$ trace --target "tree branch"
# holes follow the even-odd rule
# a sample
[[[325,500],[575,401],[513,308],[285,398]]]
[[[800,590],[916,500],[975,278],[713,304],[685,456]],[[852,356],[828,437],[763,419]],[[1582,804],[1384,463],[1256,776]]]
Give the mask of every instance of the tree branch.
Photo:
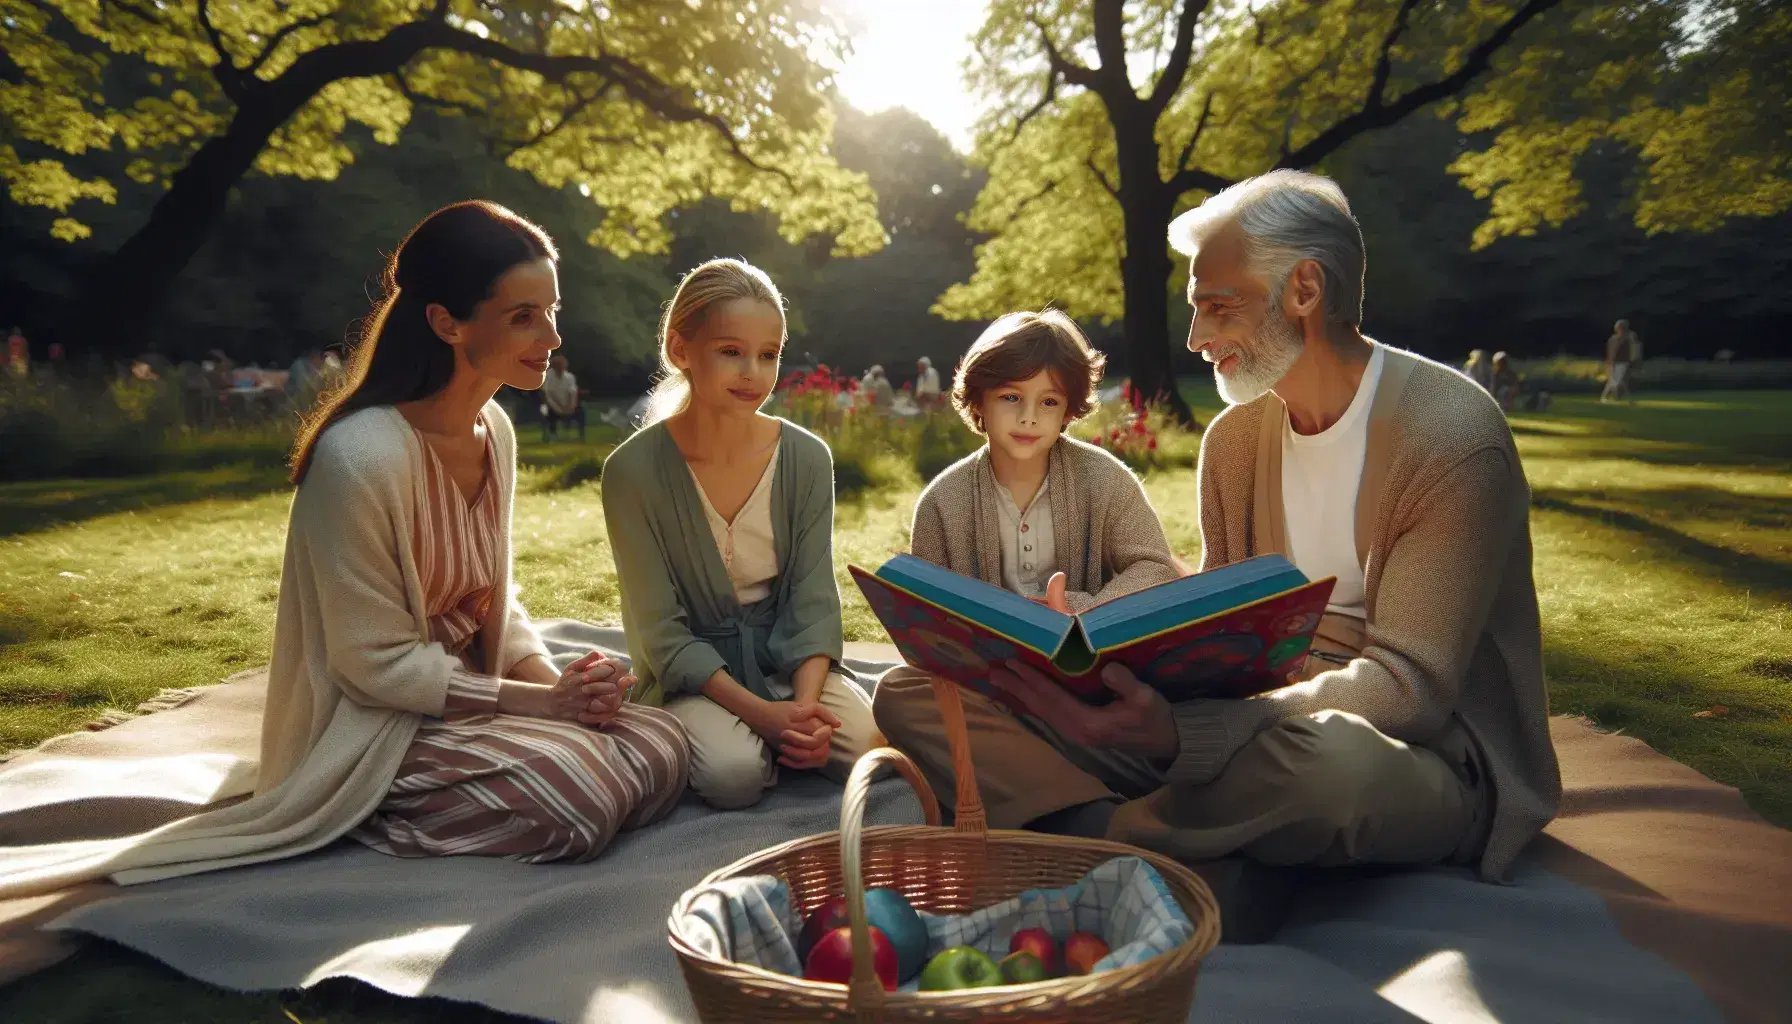
[[[1176,33],[1169,60],[1158,80],[1148,101],[1150,112],[1154,117],[1165,109],[1181,86],[1190,66],[1195,27],[1210,0],[1185,0],[1179,15]]]
[[[271,58],[282,42],[295,32],[305,28],[314,27],[331,19],[335,11],[304,18],[283,26],[270,36],[267,42],[247,67],[243,69],[243,75],[250,77],[255,76],[261,67]]]
[[[1312,166],[1354,138],[1368,131],[1394,124],[1413,112],[1433,102],[1459,93],[1490,67],[1492,57],[1523,27],[1542,13],[1558,5],[1561,0],[1529,0],[1468,54],[1462,66],[1449,75],[1413,88],[1393,101],[1368,105],[1334,123],[1298,149],[1284,155],[1277,167],[1303,168]],[[1388,45],[1398,33],[1390,31]]]
[[[1057,189],[1060,183],[1059,179],[1051,179],[1039,191],[1016,204],[1007,218],[1010,225],[1018,220],[1022,212],[1034,202],[1045,197]]]
[[[543,142],[556,134],[593,103],[605,97],[617,84],[606,79],[594,92],[580,96],[577,102],[568,107],[552,125],[539,131],[529,138],[515,145],[514,149],[525,149]],[[602,139],[594,139],[589,141],[623,141],[614,137],[607,137]]]
[[[1175,164],[1178,173],[1186,167],[1208,122],[1212,109],[1214,94],[1210,91],[1204,98],[1203,108],[1196,126],[1189,139],[1185,144],[1180,153]]]
[[[1058,77],[1056,70],[1050,70],[1047,75],[1045,91],[1038,102],[1018,119],[1008,141],[1011,145],[1018,137],[1025,125],[1047,107],[1055,100]]]
[[[788,173],[781,168],[764,166],[743,150],[730,125],[720,117],[697,107],[634,62],[614,55],[547,55],[518,50],[498,40],[483,38],[434,20],[402,26],[393,32],[412,29],[426,40],[425,47],[450,49],[482,57],[510,67],[535,72],[550,82],[562,83],[571,75],[585,73],[601,76],[622,87],[629,96],[664,119],[676,123],[702,123],[717,132],[736,158],[757,170],[778,174],[794,185]]]
[[[483,117],[490,113],[488,109],[476,105],[445,99],[416,91],[409,82],[405,70],[401,67],[392,76],[398,91],[404,98],[415,106],[434,108],[438,110],[451,111],[471,117]],[[487,148],[493,156],[502,156],[495,146]]]
[[[1185,192],[1198,189],[1211,193],[1216,193],[1234,184],[1234,180],[1195,168],[1184,168],[1172,176],[1166,187],[1175,195],[1180,195]]]
[[[1042,43],[1045,49],[1051,75],[1063,77],[1066,82],[1086,88],[1095,88],[1098,82],[1095,71],[1077,62],[1064,57],[1056,47],[1048,31],[1042,23],[1035,18],[1031,21],[1040,33]]]
[[[1105,174],[1098,166],[1091,155],[1085,158],[1085,165],[1098,182],[1117,202],[1120,198],[1117,187],[1111,183]]]
[[[483,58],[508,67],[535,72],[554,84],[563,84],[573,75],[592,74],[622,88],[629,97],[668,122],[703,124],[719,134],[735,158],[758,171],[777,174],[794,187],[795,181],[784,168],[764,166],[744,151],[725,119],[700,108],[632,61],[610,54],[580,54],[552,55],[518,50],[498,40],[482,38],[451,26],[441,19],[402,23],[375,39],[331,43],[305,52],[276,78],[266,81],[267,107],[289,107],[295,111],[330,82],[359,77],[395,76],[412,58],[429,49],[449,50]]]
[[[218,56],[218,61],[212,67],[212,73],[227,98],[240,105],[243,98],[243,78],[224,42],[221,33],[210,20],[209,0],[198,0],[196,16]]]
[[[1385,89],[1391,73],[1391,49],[1407,28],[1409,16],[1419,0],[1404,0],[1395,15],[1394,21],[1383,41],[1367,95],[1364,102],[1364,109],[1379,109],[1385,103]]]
[[[1093,11],[1094,35],[1101,66],[1096,71],[1106,82],[1110,89],[1124,88],[1131,93],[1132,87],[1127,74],[1124,32],[1124,0],[1094,0]]]

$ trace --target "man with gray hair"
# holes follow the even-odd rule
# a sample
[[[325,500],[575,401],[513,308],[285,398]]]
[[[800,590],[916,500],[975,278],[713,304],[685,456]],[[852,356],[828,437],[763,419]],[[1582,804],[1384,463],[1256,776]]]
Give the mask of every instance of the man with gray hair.
[[[1244,700],[1194,700],[1172,706],[1118,665],[1103,676],[1116,700],[1093,708],[1018,663],[991,680],[1029,713],[1014,719],[972,693],[963,698],[989,824],[1106,837],[1194,862],[1241,853],[1272,864],[1456,863],[1497,880],[1556,811],[1561,783],[1549,733],[1528,522],[1529,491],[1506,420],[1489,394],[1452,369],[1361,334],[1364,252],[1360,230],[1339,187],[1322,176],[1279,170],[1228,188],[1170,225],[1170,243],[1190,259],[1191,349],[1213,364],[1219,392],[1230,406],[1205,431],[1199,471],[1203,571],[1266,553],[1283,553],[1311,578],[1337,578],[1309,658],[1283,688]],[[931,732],[885,730],[896,745]]]

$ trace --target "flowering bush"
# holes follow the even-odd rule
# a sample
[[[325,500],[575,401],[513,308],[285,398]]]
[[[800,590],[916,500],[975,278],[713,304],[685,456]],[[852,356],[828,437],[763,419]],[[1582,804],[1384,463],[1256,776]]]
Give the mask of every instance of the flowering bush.
[[[906,399],[898,404],[900,411],[870,407],[856,378],[837,374],[824,364],[809,372],[795,371],[784,377],[769,409],[825,437],[833,451],[837,491],[844,496],[870,488],[925,481],[952,462],[974,450],[982,443],[948,408],[918,409]]]
[[[1072,435],[1108,450],[1139,472],[1150,470],[1193,466],[1199,457],[1199,435],[1177,424],[1161,404],[1148,402],[1142,393],[1128,384],[1123,386],[1122,401],[1102,404],[1071,428]]]

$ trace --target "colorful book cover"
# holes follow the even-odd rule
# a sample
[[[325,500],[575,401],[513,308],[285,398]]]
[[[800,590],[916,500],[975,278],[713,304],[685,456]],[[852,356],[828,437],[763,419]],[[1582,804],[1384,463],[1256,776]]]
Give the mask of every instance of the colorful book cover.
[[[1309,580],[1282,555],[1267,555],[1171,581],[1068,615],[1011,592],[953,572],[911,555],[902,553],[873,573],[851,565],[849,571],[907,663],[990,696],[1001,696],[987,683],[990,673],[1011,658],[1028,663],[1093,705],[1113,699],[1099,672],[1110,662],[1122,663],[1173,703],[1200,697],[1241,698],[1282,685],[1287,674],[1301,665],[1336,579]]]

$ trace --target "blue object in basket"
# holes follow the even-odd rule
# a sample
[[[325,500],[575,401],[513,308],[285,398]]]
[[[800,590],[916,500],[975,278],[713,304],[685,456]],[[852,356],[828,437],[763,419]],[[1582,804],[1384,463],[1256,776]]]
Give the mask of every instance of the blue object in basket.
[[[916,976],[926,964],[929,945],[929,931],[918,912],[897,892],[885,887],[865,891],[865,909],[868,923],[884,932],[897,953],[899,964],[898,976],[902,981]]]

